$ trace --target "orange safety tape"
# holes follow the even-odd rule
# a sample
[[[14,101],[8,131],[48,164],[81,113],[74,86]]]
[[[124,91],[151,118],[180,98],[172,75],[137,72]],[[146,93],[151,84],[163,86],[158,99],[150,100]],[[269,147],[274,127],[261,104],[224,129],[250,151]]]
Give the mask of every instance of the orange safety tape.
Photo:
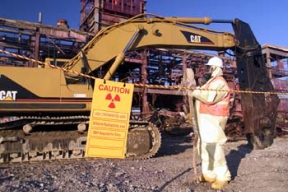
[[[158,85],[148,84],[138,83],[134,83],[134,86],[147,88],[156,89],[160,89],[179,90],[183,90],[181,91],[190,90],[195,90],[214,91],[223,92],[238,93],[257,94],[273,94],[284,95],[288,95],[288,92],[273,92],[259,91],[239,90],[232,90],[234,89],[226,90],[209,89],[197,88],[190,88],[182,86],[177,85],[175,86],[168,86]],[[12,56],[31,61],[37,63],[47,66],[48,66],[51,68],[62,70],[66,72],[72,73],[78,75],[88,78],[92,79],[96,79],[96,77],[91,76],[78,72],[53,65],[52,64],[43,62],[38,60],[32,59],[28,57],[17,54],[4,50],[0,49],[0,53],[1,52],[5,54],[12,55]]]

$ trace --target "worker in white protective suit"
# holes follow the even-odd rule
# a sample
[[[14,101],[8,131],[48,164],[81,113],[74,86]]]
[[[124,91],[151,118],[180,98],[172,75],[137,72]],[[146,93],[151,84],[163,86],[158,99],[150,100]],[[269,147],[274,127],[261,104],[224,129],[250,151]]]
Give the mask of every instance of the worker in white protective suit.
[[[202,175],[198,179],[202,182],[210,182],[213,189],[222,189],[231,179],[231,175],[229,170],[227,164],[223,148],[223,145],[227,140],[224,129],[228,119],[229,111],[229,105],[230,95],[228,91],[229,87],[226,81],[223,77],[223,61],[218,57],[212,57],[206,65],[210,66],[211,73],[211,77],[205,84],[200,87],[202,89],[196,89],[191,93],[195,99],[195,103],[199,133],[198,151],[202,162]],[[215,91],[217,90],[223,90],[221,91]]]

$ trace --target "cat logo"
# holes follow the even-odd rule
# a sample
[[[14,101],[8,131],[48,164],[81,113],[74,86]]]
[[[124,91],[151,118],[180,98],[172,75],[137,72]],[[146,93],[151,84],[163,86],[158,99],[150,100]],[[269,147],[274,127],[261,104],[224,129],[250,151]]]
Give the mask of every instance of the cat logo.
[[[18,91],[8,90],[1,90],[0,93],[0,101],[14,101],[16,100],[16,96]]]
[[[208,38],[204,36],[199,35],[201,34],[192,33],[188,31],[183,31],[181,30],[182,33],[186,39],[188,43],[199,44],[211,44],[211,45],[215,43]]]
[[[201,36],[199,35],[190,35],[190,42],[195,43],[201,43]]]

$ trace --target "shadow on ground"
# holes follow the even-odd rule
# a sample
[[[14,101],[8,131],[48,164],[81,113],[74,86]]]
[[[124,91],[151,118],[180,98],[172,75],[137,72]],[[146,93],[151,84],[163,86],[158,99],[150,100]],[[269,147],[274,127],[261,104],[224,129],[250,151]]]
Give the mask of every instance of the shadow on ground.
[[[181,136],[176,136],[170,135],[166,133],[162,133],[162,141],[161,146],[156,156],[156,157],[167,156],[176,155],[185,152],[187,149],[192,148],[192,140],[190,136],[189,135]]]
[[[238,169],[240,165],[241,161],[241,160],[245,158],[247,154],[251,153],[252,149],[250,145],[251,144],[243,144],[239,146],[238,145],[237,150],[231,150],[229,154],[226,157],[228,166],[231,173],[232,178],[230,179],[234,180],[238,173]]]

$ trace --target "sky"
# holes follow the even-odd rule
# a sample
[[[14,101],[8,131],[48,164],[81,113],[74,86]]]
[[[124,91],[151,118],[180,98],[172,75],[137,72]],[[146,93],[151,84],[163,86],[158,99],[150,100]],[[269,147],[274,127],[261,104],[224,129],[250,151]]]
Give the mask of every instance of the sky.
[[[220,19],[231,20],[238,18],[248,23],[252,29],[258,41],[261,45],[268,44],[284,47],[288,47],[288,38],[287,33],[288,27],[285,14],[287,11],[288,1],[284,0],[275,0],[271,1],[261,0],[240,0],[236,1],[228,0],[147,0],[146,8],[147,12],[163,16],[172,17],[170,16],[181,17],[209,17],[213,19]],[[80,0],[1,0],[0,13],[0,17],[11,19],[21,20],[33,22],[38,22],[38,18],[40,11],[42,14],[42,24],[56,25],[58,19],[65,19],[68,21],[70,28],[79,29],[80,23]],[[208,28],[223,31],[233,32],[232,27],[228,24],[212,24],[206,27]]]

